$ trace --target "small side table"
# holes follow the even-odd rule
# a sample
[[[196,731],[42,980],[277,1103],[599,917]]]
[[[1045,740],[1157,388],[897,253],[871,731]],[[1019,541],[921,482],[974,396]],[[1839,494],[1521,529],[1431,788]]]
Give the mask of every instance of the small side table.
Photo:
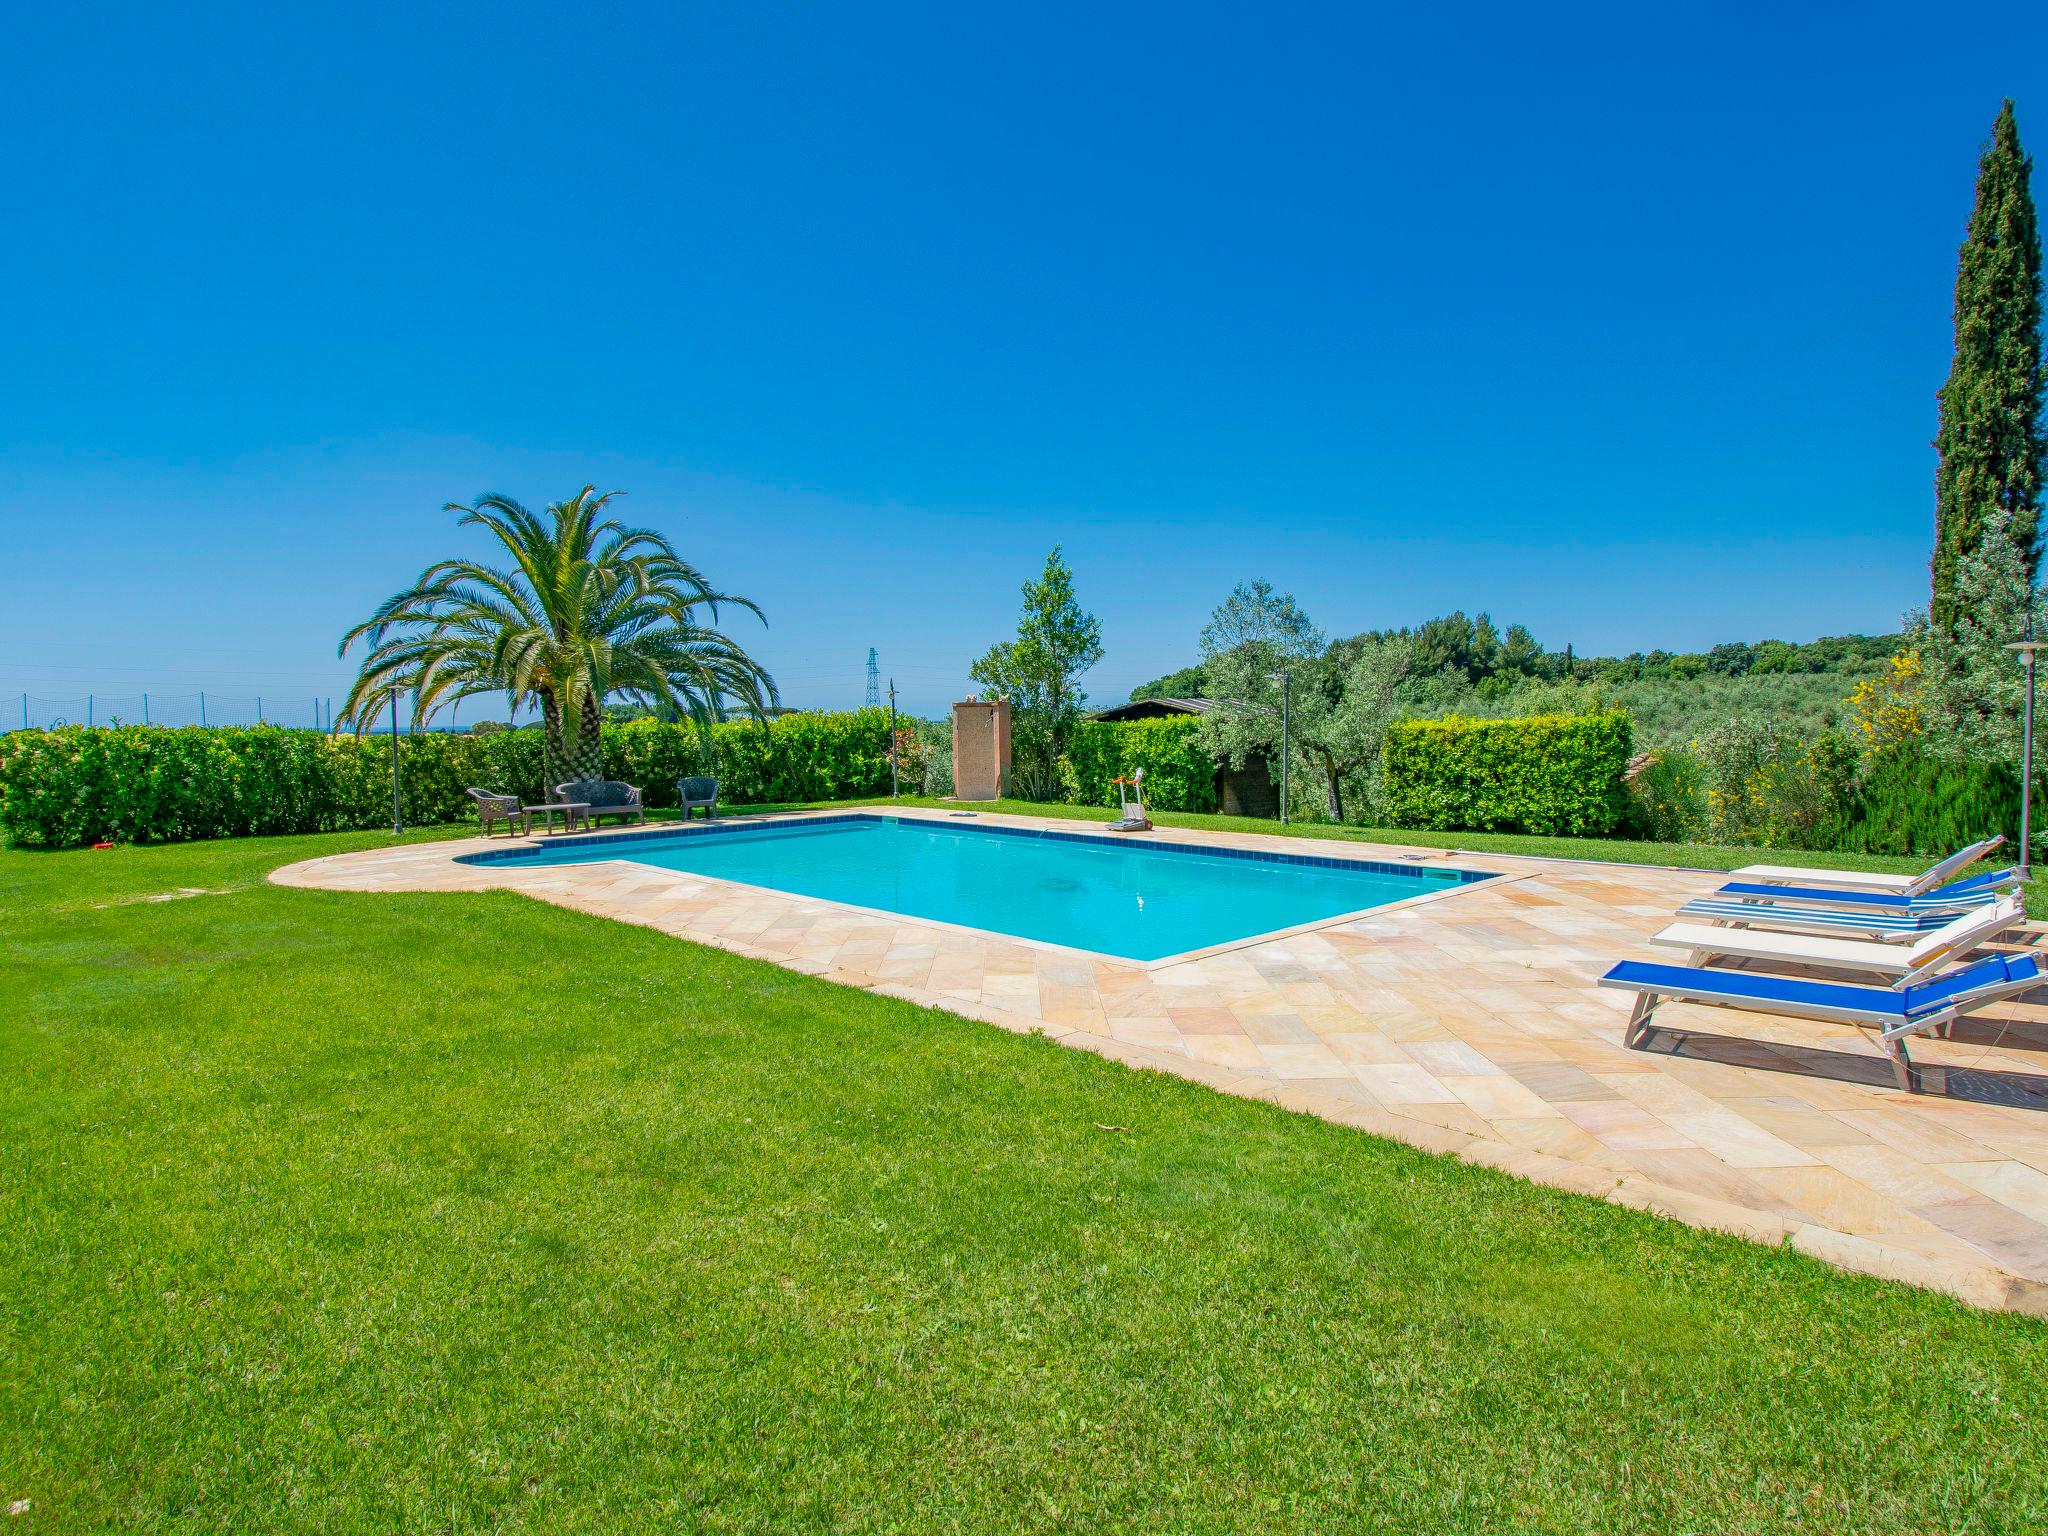
[[[536,816],[543,817],[544,829],[550,834],[577,830],[579,822],[585,827],[589,826],[589,804],[577,802],[558,802],[523,806],[524,825],[528,834],[532,833]],[[554,818],[559,814],[562,818],[562,825],[557,829]]]

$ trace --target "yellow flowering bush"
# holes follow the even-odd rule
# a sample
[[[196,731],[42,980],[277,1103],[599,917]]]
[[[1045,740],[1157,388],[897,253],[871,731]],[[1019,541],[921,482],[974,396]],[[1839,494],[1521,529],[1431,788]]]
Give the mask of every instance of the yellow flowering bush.
[[[1918,649],[1908,648],[1893,656],[1880,673],[1858,684],[1848,698],[1856,730],[1864,750],[1874,756],[1917,741],[1924,731],[1924,718],[1920,694],[1924,673]]]

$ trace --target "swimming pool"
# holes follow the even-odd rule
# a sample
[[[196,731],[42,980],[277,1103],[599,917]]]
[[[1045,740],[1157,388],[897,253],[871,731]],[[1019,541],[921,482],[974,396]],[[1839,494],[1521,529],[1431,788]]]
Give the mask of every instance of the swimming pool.
[[[656,829],[495,849],[463,856],[463,863],[547,867],[621,860],[1141,961],[1150,961],[1363,911],[1491,878],[1480,872],[1181,845],[1137,838],[858,814],[783,822]]]

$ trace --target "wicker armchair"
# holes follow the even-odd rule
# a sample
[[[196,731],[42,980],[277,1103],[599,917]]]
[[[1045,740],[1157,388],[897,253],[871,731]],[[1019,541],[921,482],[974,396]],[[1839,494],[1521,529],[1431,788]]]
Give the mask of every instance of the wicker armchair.
[[[677,791],[683,819],[689,820],[694,807],[704,807],[708,819],[715,819],[717,811],[718,779],[707,776],[691,776],[677,780]]]
[[[502,820],[508,825],[508,835],[521,835],[524,829],[521,803],[517,796],[497,794],[480,788],[470,787],[465,790],[476,804],[484,835],[488,838],[495,823]]]
[[[645,822],[645,817],[640,788],[617,781],[597,780],[566,783],[555,786],[556,800],[563,802],[572,802],[588,805],[588,818],[593,825],[599,817],[631,818],[634,822]]]

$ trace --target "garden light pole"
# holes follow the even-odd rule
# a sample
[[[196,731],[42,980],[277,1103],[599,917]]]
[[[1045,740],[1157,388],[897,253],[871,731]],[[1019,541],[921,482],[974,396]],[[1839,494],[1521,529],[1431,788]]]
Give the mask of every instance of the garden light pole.
[[[1284,670],[1270,676],[1282,684],[1283,696],[1282,720],[1283,732],[1279,820],[1282,825],[1288,824],[1289,785],[1289,766],[1291,755],[1291,673]]]
[[[2032,638],[2032,620],[2029,616],[2027,640],[2007,645],[2006,649],[2017,653],[2026,675],[2026,690],[2023,709],[2022,772],[2022,797],[2020,826],[2019,875],[2023,887],[2030,877],[2030,843],[2031,757],[2036,667],[2036,654],[2046,643]]]
[[[889,682],[888,689],[890,744],[889,757],[891,770],[892,798],[898,797],[900,793],[898,781],[898,742],[896,720],[896,691],[892,676]]]
[[[394,836],[401,835],[403,831],[401,812],[397,698],[396,689],[391,695],[391,735]]]

